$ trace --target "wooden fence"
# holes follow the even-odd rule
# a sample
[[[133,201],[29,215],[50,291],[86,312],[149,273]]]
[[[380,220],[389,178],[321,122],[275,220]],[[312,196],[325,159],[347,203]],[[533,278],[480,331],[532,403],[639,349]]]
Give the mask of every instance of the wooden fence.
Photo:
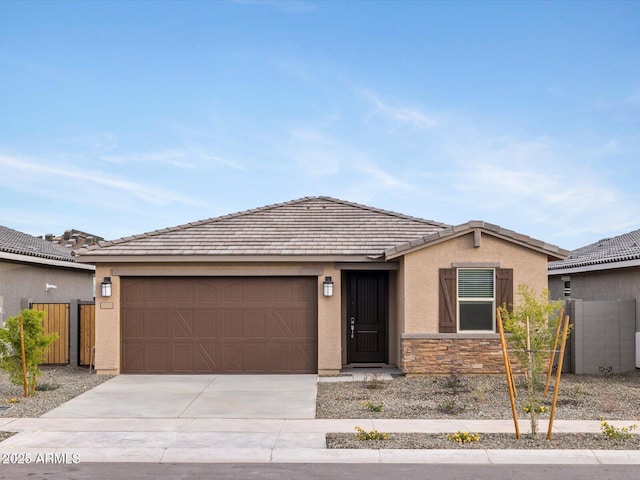
[[[52,343],[44,353],[42,364],[69,364],[69,304],[31,304],[31,309],[40,311],[44,311],[46,315],[43,321],[44,334],[57,333],[58,337],[56,341]]]
[[[95,304],[79,304],[79,364],[82,366],[89,366],[92,360],[91,351],[95,344]]]

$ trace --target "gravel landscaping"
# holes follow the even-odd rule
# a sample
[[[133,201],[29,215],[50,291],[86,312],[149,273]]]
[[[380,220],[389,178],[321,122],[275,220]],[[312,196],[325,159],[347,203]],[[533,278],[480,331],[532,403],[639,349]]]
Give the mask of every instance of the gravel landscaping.
[[[41,366],[42,374],[38,379],[38,385],[36,393],[26,398],[23,395],[23,387],[11,383],[8,373],[0,370],[0,407],[11,406],[8,410],[0,409],[0,418],[7,417],[17,418],[28,417],[38,417],[54,408],[108,380],[113,376],[97,375],[89,372],[88,368],[67,366],[57,366],[53,367]],[[7,432],[0,432],[0,441],[12,434]]]
[[[512,419],[508,390],[505,377],[484,375],[472,376],[453,376],[442,377],[413,377],[395,376],[392,381],[377,381],[372,375],[367,382],[323,382],[318,384],[317,412],[315,417],[328,419],[345,418],[357,419],[364,418],[412,419],[419,418]],[[624,420],[640,420],[640,369],[626,374],[611,374],[602,376],[562,374],[555,418],[566,420],[597,420],[602,416],[607,419]],[[518,398],[519,416],[523,415],[522,406],[525,388],[518,378],[515,383],[521,393]],[[376,412],[362,405],[362,401],[382,406],[382,412]],[[547,405],[551,405],[551,389]]]
[[[512,419],[509,397],[505,378],[500,376],[464,376],[453,375],[445,377],[413,377],[395,376],[392,381],[380,381],[373,376],[364,382],[328,382],[318,384],[317,418],[384,419]],[[516,441],[514,434],[480,434],[480,441],[462,444],[449,440],[445,434],[415,434],[384,432],[389,434],[387,440],[359,440],[349,433],[327,433],[327,448],[470,448],[493,449],[640,449],[640,435],[634,435],[632,439],[614,440],[599,434],[554,434],[551,442],[544,439],[546,431],[541,434],[542,439],[532,440],[523,435],[520,441]],[[615,420],[640,420],[640,370],[624,374],[599,376],[563,374],[561,381],[555,419],[572,420],[599,420],[601,416],[615,426]],[[519,418],[528,419],[522,410],[524,400],[522,392],[517,401]],[[517,380],[518,389],[524,393],[524,385]],[[548,413],[540,416],[548,420]],[[551,393],[547,405],[551,404]]]

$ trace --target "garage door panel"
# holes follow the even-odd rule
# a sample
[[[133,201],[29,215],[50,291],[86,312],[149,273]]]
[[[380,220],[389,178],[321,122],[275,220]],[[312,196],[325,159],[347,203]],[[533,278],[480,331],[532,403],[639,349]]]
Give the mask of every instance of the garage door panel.
[[[145,372],[145,367],[144,363],[145,355],[145,350],[143,342],[130,341],[127,345],[123,346],[123,356],[126,360],[126,362],[123,366],[123,371],[134,373],[141,373]]]
[[[292,296],[291,301],[303,304],[316,303],[317,295],[317,284],[310,284],[309,282],[299,281],[292,281]]]
[[[168,354],[167,344],[158,342],[147,342],[145,345],[145,370],[149,373],[163,373],[167,371],[168,361],[169,361]]]
[[[122,278],[122,372],[129,373],[317,373],[317,279],[284,277],[182,278]]]
[[[142,305],[144,304],[144,289],[145,283],[141,280],[132,280],[122,285],[122,302],[127,304],[133,306],[137,304]]]
[[[195,358],[196,366],[195,371],[198,373],[208,373],[218,371],[218,363],[217,356],[218,346],[214,343],[200,343],[195,351]]]
[[[194,301],[198,304],[215,304],[219,303],[220,289],[216,284],[209,279],[195,279],[190,287],[191,291],[195,293],[195,297]]]
[[[144,292],[144,302],[147,304],[163,304],[170,303],[175,299],[167,297],[170,293],[166,279],[157,279],[149,285],[145,285]]]
[[[267,333],[266,316],[265,312],[257,311],[249,311],[245,313],[243,321],[243,338],[247,338],[254,341],[258,338],[265,339]]]
[[[290,357],[292,362],[291,367],[292,371],[298,373],[302,373],[313,367],[315,365],[316,361],[317,352],[315,344],[306,344],[302,343],[294,345]]]
[[[217,331],[217,316],[218,312],[211,310],[198,310],[195,314],[196,317],[195,332],[196,337],[204,340],[217,337],[219,335]]]
[[[197,335],[194,326],[193,311],[183,310],[177,310],[173,316],[173,320],[172,324],[174,327],[173,337],[178,339],[183,338],[193,338]]]
[[[247,303],[258,304],[266,304],[269,297],[268,290],[271,285],[265,282],[260,279],[250,279],[245,284],[245,300]]]
[[[163,311],[150,310],[150,311],[145,312],[144,329],[144,338],[154,339],[155,338],[160,338],[164,339],[168,337],[168,325],[167,312]]]
[[[221,354],[222,370],[229,373],[243,373],[242,362],[242,350],[240,344],[223,344],[221,350]]]
[[[291,358],[292,346],[287,344],[269,344],[268,362],[269,362],[268,366],[269,370],[278,373],[292,371],[293,362]]]
[[[182,304],[191,305],[197,301],[197,293],[194,287],[193,282],[172,282],[170,286],[173,296],[173,301],[177,304]]]
[[[314,343],[317,336],[317,324],[313,321],[315,318],[315,312],[309,311],[294,311],[292,314],[291,328],[292,332],[292,336],[302,339],[313,339]]]
[[[271,338],[278,339],[293,337],[293,332],[291,326],[292,321],[291,318],[291,312],[275,311],[270,316],[270,326]]]
[[[222,291],[222,299],[225,304],[245,304],[245,284],[243,280],[239,279],[234,279],[227,284],[223,286]]]
[[[189,373],[194,371],[194,345],[191,343],[173,343],[173,357],[174,373]]]
[[[134,339],[137,338],[144,338],[144,311],[140,310],[136,310],[130,309],[123,314],[123,333],[126,338]]]
[[[223,329],[220,336],[224,339],[234,339],[239,340],[243,338],[243,318],[244,316],[242,311],[236,310],[224,310],[222,313],[223,321],[222,319]]]
[[[247,373],[263,373],[267,371],[266,345],[263,343],[245,343],[242,347],[243,370]]]

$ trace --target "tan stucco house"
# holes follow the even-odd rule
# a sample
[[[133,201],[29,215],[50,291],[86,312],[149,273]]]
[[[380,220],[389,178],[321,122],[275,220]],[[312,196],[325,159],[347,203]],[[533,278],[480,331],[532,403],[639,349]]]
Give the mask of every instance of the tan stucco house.
[[[452,226],[327,197],[308,197],[99,244],[80,251],[80,261],[96,265],[96,281],[111,285],[111,296],[96,295],[96,366],[98,373],[338,373],[344,366],[395,365],[407,374],[460,372],[493,373],[500,371],[501,359],[495,324],[496,305],[513,303],[514,287],[524,282],[539,290],[547,287],[547,261],[565,258],[565,250],[481,221]]]

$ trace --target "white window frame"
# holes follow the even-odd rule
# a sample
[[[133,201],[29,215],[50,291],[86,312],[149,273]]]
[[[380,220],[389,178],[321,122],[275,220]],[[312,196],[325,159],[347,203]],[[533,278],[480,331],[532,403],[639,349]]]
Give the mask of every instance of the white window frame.
[[[456,271],[456,312],[457,332],[462,333],[495,333],[496,329],[496,268],[458,268]],[[487,297],[465,297],[462,301],[459,294],[460,292],[459,288],[460,274],[461,271],[467,271],[470,270],[483,270],[492,271],[493,277],[493,297],[490,299]],[[491,300],[492,304],[492,328],[484,330],[462,330],[460,324],[460,304],[467,302],[487,302]]]

